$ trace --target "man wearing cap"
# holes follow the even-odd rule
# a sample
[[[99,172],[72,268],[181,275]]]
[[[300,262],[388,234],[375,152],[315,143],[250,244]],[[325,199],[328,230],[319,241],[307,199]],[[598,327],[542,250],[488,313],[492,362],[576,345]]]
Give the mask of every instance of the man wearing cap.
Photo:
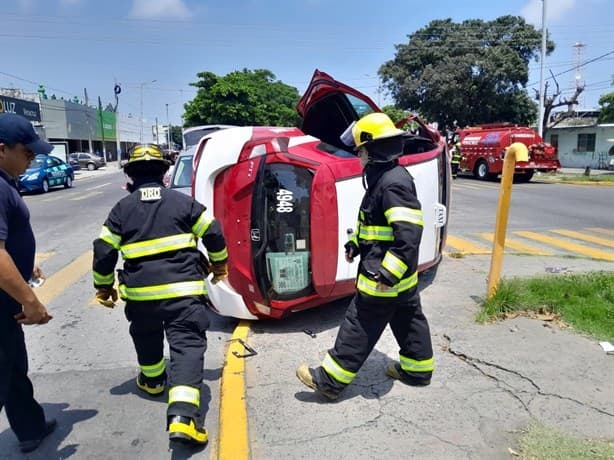
[[[42,407],[34,398],[32,384],[27,375],[28,368],[26,347],[22,325],[45,324],[52,318],[27,282],[32,276],[34,271],[35,241],[29,218],[29,212],[18,191],[17,178],[23,174],[36,154],[48,154],[54,147],[39,138],[30,122],[20,115],[5,113],[0,115],[0,410],[5,407],[9,424],[19,440],[21,452],[29,452],[37,448],[45,437],[55,429],[56,420],[46,420]]]

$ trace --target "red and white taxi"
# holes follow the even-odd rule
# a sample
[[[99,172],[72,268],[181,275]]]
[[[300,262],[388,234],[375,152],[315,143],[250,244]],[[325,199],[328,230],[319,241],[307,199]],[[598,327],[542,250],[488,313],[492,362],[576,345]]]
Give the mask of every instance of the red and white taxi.
[[[354,228],[363,192],[362,169],[358,159],[339,139],[342,132],[353,122],[369,111],[380,111],[370,98],[316,70],[308,88],[296,107],[303,120],[302,129],[277,127],[233,127],[211,133],[200,139],[194,159],[193,196],[208,208],[222,224],[229,250],[229,278],[208,288],[210,300],[221,315],[245,319],[280,318],[290,313],[323,305],[333,300],[353,294],[358,263],[346,263],[343,248],[350,230]],[[449,159],[444,140],[437,131],[414,117],[412,132],[408,132],[400,163],[408,168],[414,178],[424,214],[424,230],[420,248],[419,271],[432,267],[440,261],[446,235],[450,179]]]

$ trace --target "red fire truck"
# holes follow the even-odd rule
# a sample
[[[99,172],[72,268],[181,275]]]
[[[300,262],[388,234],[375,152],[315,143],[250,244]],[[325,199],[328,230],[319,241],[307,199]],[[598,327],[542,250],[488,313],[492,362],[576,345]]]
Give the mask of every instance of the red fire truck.
[[[460,129],[456,131],[455,142],[460,142],[462,158],[460,165],[461,172],[468,172],[478,179],[483,180],[496,178],[502,171],[505,148],[515,142],[520,142],[526,145],[529,151],[529,162],[517,162],[515,166],[515,179],[520,182],[529,182],[536,171],[545,172],[556,172],[560,167],[555,147],[544,142],[542,138],[532,128],[516,126],[508,123],[494,123]]]

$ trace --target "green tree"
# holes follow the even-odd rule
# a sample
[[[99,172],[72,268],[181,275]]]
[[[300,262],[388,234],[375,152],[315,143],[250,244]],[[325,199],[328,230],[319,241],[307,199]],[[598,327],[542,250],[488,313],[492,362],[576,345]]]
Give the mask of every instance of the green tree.
[[[185,105],[185,111],[184,118],[186,127],[205,124],[261,125],[278,126],[298,126],[300,119],[294,107],[300,98],[297,89],[277,80],[275,76],[271,71],[264,69],[249,70],[245,69],[229,73],[224,76],[218,76],[210,72],[202,72],[197,74],[199,81],[190,84],[198,88],[197,94],[193,100]]]
[[[536,104],[527,93],[528,65],[532,59],[537,59],[541,48],[541,32],[525,22],[521,17],[504,16],[491,21],[474,19],[455,24],[451,19],[432,21],[429,25],[408,36],[409,43],[396,45],[396,57],[380,66],[379,73],[385,87],[397,105],[408,110],[419,111],[426,120],[438,122],[440,129],[491,122],[506,121],[522,124],[534,122],[536,118]],[[547,48],[549,53],[554,50],[554,43],[548,40]]]
[[[173,125],[172,127],[171,125],[171,143],[177,145],[181,146],[182,144],[182,130],[181,126],[177,126]]]
[[[598,120],[599,123],[614,123],[614,92],[610,92],[601,96],[598,101],[600,105],[600,112]],[[614,84],[614,78],[612,83]]]

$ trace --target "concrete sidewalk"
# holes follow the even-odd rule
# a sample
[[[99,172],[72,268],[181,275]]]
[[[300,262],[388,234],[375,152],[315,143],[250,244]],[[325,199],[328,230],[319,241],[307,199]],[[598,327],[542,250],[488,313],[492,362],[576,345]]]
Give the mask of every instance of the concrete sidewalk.
[[[475,324],[478,303],[486,293],[486,280],[490,260],[488,256],[472,256],[461,259],[444,258],[434,282],[422,290],[422,304],[431,325],[436,366],[432,384],[425,388],[408,387],[385,376],[383,370],[389,361],[398,359],[398,347],[388,328],[355,380],[336,402],[330,403],[307,389],[294,376],[295,369],[301,364],[318,365],[334,341],[344,310],[344,304],[298,313],[283,322],[264,321],[252,323],[249,343],[259,354],[247,360],[247,405],[252,459],[318,458],[327,459],[510,459],[509,447],[518,451],[519,432],[535,421],[579,437],[614,439],[614,356],[606,355],[595,340],[541,321],[522,318],[486,325]],[[573,272],[614,269],[614,264],[588,260],[505,255],[503,276],[545,275],[547,266],[564,267]],[[303,332],[307,327],[317,334],[314,339]]]

